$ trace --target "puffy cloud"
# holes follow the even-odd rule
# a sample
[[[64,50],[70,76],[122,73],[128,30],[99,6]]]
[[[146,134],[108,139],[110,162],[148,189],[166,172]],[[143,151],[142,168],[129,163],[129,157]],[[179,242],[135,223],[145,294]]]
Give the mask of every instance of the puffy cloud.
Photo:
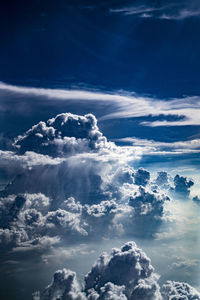
[[[159,171],[161,172],[158,172],[157,177],[155,181],[155,183],[159,186],[167,186],[169,182],[168,180],[169,180],[167,172],[163,171]]]
[[[63,269],[64,270],[59,270],[55,272],[53,279],[53,281],[48,285],[44,291],[41,296],[41,300],[55,300],[59,299],[68,300],[86,300],[86,299],[85,295],[81,292],[81,289],[78,282],[76,278],[76,273],[69,270]]]
[[[97,126],[97,121],[93,114],[88,114],[84,116],[75,115],[70,113],[63,113],[58,115],[54,118],[50,119],[46,122],[40,122],[27,131],[24,135],[16,137],[14,144],[19,151],[19,153],[24,153],[27,151],[32,151],[43,154],[46,154],[54,157],[67,155],[77,153],[85,152],[93,150],[97,150],[102,147],[106,147],[106,144],[108,144],[107,140],[102,134],[99,130]]]
[[[135,180],[135,184],[138,185],[146,186],[148,183],[150,179],[150,172],[149,172],[146,170],[142,168],[139,168],[135,174],[134,178]]]
[[[152,191],[149,190],[141,186],[140,186],[138,190],[135,193],[130,199],[129,201],[129,205],[133,207],[135,211],[135,215],[138,216],[142,216],[140,215],[147,216],[152,216],[153,218],[157,217],[157,218],[162,216],[163,215],[164,205],[165,201],[169,201],[171,199],[165,194],[163,194],[156,190]]]
[[[151,191],[149,188],[140,186],[137,191],[132,194],[129,201],[129,205],[133,208],[132,217],[132,221],[131,219],[132,226],[127,223],[126,227],[126,231],[130,232],[130,227],[132,230],[132,234],[136,236],[153,237],[162,223],[164,219],[165,213],[165,208],[166,202],[171,199],[164,193],[158,190]]]
[[[186,177],[181,176],[177,174],[174,178],[174,184],[175,188],[174,191],[178,194],[182,195],[183,196],[188,196],[190,192],[190,189],[194,184],[195,183],[191,180],[188,181]]]
[[[171,281],[167,281],[162,287],[162,292],[163,300],[181,300],[179,299],[188,300],[199,300],[200,298],[200,293],[195,289],[188,284],[187,283]]]
[[[134,242],[129,242],[122,246],[121,249],[113,249],[110,255],[106,253],[102,254],[93,266],[91,270],[85,277],[85,289],[87,293],[92,288],[99,292],[101,288],[108,282],[121,286],[125,286],[125,294],[128,299],[137,299],[138,295],[144,298],[140,298],[145,300],[145,294],[148,290],[148,299],[161,299],[159,289],[157,282],[157,277],[151,264],[150,260],[142,250],[138,248]]]
[[[40,245],[49,247],[49,245],[59,242],[60,238],[59,237],[65,236],[65,239],[69,239],[74,235],[82,236],[83,235],[88,235],[80,223],[81,219],[79,213],[73,213],[62,209],[52,210],[50,208],[51,202],[49,198],[41,194],[24,194],[17,196],[12,196],[1,198],[0,215],[1,213],[1,222],[0,239],[2,248],[5,245],[12,247],[22,247],[25,249],[35,248],[36,245]]]
[[[200,200],[199,196],[194,196],[192,200],[197,204],[200,205]]]
[[[90,290],[87,298],[89,299],[87,300],[127,300],[127,298],[125,294],[124,295],[125,287],[123,286],[119,286],[114,284],[110,282],[109,282],[104,285],[104,286],[100,288],[100,290],[99,294],[93,289]]]

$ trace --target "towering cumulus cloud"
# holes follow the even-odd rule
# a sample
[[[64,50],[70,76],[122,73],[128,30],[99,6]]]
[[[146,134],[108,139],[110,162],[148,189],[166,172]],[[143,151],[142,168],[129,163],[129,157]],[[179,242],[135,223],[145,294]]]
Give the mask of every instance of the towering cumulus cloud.
[[[151,264],[150,260],[142,250],[138,248],[134,242],[129,242],[123,246],[119,249],[113,249],[110,255],[104,254],[99,258],[92,268],[92,269],[85,277],[85,289],[89,295],[91,289],[95,289],[98,293],[101,287],[105,285],[108,281],[116,285],[125,287],[124,293],[128,299],[146,299],[148,294],[148,299],[161,299],[159,289],[157,282],[157,277]]]
[[[85,152],[91,150],[96,150],[100,148],[100,147],[104,147],[107,141],[106,139],[99,130],[97,126],[97,120],[92,114],[88,114],[84,116],[80,116],[69,113],[63,113],[58,115],[54,118],[50,119],[46,122],[40,122],[27,131],[24,135],[17,137],[14,144],[18,149],[20,153],[24,153],[27,151],[33,151],[38,153],[47,154],[53,156],[53,157],[66,155],[69,154]]]

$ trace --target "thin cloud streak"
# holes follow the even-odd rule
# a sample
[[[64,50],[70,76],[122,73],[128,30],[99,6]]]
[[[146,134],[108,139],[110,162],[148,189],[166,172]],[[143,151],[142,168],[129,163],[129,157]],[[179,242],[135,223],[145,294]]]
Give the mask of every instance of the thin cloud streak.
[[[103,115],[99,120],[117,119],[124,118],[149,117],[157,117],[162,116],[162,118],[171,116],[175,117],[173,121],[166,120],[144,121],[139,124],[152,127],[163,126],[175,126],[196,125],[200,125],[200,97],[196,96],[191,96],[180,98],[170,99],[166,101],[148,97],[142,97],[132,93],[127,93],[123,92],[119,93],[107,93],[96,91],[61,89],[49,89],[41,88],[23,87],[6,84],[2,82],[0,84],[0,91],[28,96],[36,97],[41,100],[41,97],[45,97],[51,100],[72,100],[77,102],[84,101],[89,101],[97,103],[104,102],[112,105],[113,113]]]
[[[193,3],[184,3],[180,5],[180,3],[173,3],[168,5],[157,7],[145,5],[133,6],[117,8],[113,9],[112,7],[109,11],[111,13],[117,13],[126,16],[134,15],[140,18],[152,18],[170,20],[183,20],[189,18],[195,17],[199,17],[200,15],[200,7],[196,7],[191,5]]]
[[[178,154],[189,154],[200,153],[200,139],[195,139],[186,141],[168,142],[162,142],[153,140],[134,138],[136,137],[125,137],[127,138],[115,139],[115,141],[116,141],[130,144],[135,147],[141,147],[143,150],[143,155],[151,155],[155,154],[158,155],[166,155],[173,154],[171,155]]]

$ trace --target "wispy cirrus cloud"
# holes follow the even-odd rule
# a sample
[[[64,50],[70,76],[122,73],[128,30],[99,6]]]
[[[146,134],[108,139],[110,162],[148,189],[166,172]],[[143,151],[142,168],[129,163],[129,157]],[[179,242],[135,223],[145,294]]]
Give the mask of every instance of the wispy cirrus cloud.
[[[174,1],[165,5],[165,4],[160,5],[153,6],[155,5],[150,5],[144,2],[144,4],[142,5],[127,6],[116,8],[112,8],[108,11],[111,13],[117,13],[126,16],[132,16],[130,15],[136,16],[140,18],[153,18],[171,20],[181,20],[194,17],[199,17],[200,15],[200,9],[199,4],[197,1],[185,2],[178,2]]]
[[[177,155],[184,154],[200,153],[200,139],[194,139],[185,141],[167,142],[162,142],[153,140],[134,138],[136,137],[125,137],[127,138],[122,138],[114,141],[119,141],[123,143],[127,143],[132,145],[136,147],[141,147],[143,150],[143,155],[150,155],[154,154],[158,155],[173,154]]]
[[[177,126],[196,125],[200,125],[200,96],[187,96],[182,98],[178,98],[163,100],[151,97],[146,97],[123,91],[112,93],[97,90],[87,91],[89,90],[63,89],[50,89],[9,85],[1,82],[0,85],[0,91],[4,92],[4,97],[11,94],[18,95],[22,97],[26,96],[28,103],[29,97],[34,97],[39,101],[44,98],[54,101],[57,99],[65,101],[74,101],[76,104],[83,101],[95,103],[98,108],[103,106],[101,105],[110,106],[110,110],[107,113],[106,109],[99,119],[102,120],[126,118],[134,118],[143,117],[148,119],[140,122],[141,125],[150,127],[165,126]],[[0,105],[0,110],[3,109],[4,104],[3,101]]]

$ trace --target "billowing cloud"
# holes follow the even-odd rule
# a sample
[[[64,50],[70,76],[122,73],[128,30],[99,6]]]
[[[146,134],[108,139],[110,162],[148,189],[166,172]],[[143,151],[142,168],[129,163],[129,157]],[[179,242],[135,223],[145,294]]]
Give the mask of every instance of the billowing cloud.
[[[200,293],[195,289],[188,284],[187,283],[171,281],[167,281],[163,286],[162,288],[162,292],[163,300],[171,300],[169,299],[177,300],[181,299],[190,300],[199,300],[200,298]]]
[[[37,153],[48,155],[55,157],[77,153],[86,152],[92,150],[97,150],[101,147],[106,147],[107,140],[98,129],[97,125],[97,121],[95,117],[91,114],[83,116],[74,115],[69,113],[63,113],[51,119],[46,122],[40,122],[36,125],[35,125],[22,136],[19,136],[15,141],[15,145],[21,154],[27,151],[33,151]]]
[[[63,269],[64,270],[59,270],[55,272],[52,283],[48,286],[47,287],[42,294],[41,299],[44,300],[54,300],[58,299],[69,300],[86,300],[86,298],[82,292],[79,284],[76,278],[76,273],[69,270]]]
[[[146,186],[150,179],[150,173],[146,170],[142,169],[144,168],[139,168],[135,174],[134,178],[135,180],[135,184],[138,185]]]
[[[154,268],[152,267],[150,259],[146,255],[141,249],[137,248],[136,244],[132,242],[129,242],[120,249],[113,249],[110,255],[106,254],[106,253],[99,257],[97,261],[93,266],[91,270],[85,277],[85,289],[88,294],[89,290],[93,288],[98,291],[103,286],[108,282],[112,282],[113,284],[121,286],[125,285],[125,292],[124,292],[128,299],[138,299],[139,294],[143,300],[148,293],[148,299],[160,299],[160,295],[159,288],[157,282],[157,277],[154,272]]]
[[[169,183],[168,178],[169,180],[167,172],[163,171],[159,171],[161,172],[158,172],[157,177],[155,181],[155,183],[159,186],[168,186]]]
[[[190,188],[194,185],[194,182],[191,180],[187,180],[187,178],[183,176],[181,176],[177,174],[174,178],[174,185],[175,187],[174,191],[179,194],[183,196],[188,196],[190,192]]]

